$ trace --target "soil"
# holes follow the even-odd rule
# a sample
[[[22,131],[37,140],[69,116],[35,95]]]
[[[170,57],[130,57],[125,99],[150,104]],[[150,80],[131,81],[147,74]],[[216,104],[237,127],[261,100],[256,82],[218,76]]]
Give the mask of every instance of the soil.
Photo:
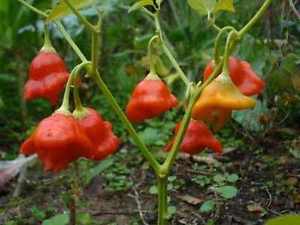
[[[226,154],[218,160],[222,163],[221,170],[230,173],[237,173],[240,178],[235,185],[238,190],[237,196],[229,200],[220,199],[209,187],[201,187],[192,181],[192,177],[202,173],[208,176],[213,176],[220,168],[216,169],[209,166],[205,171],[196,171],[191,168],[196,164],[206,166],[206,164],[189,159],[178,159],[172,173],[177,175],[177,179],[184,180],[184,184],[171,190],[171,205],[176,206],[176,212],[170,220],[170,224],[204,225],[208,224],[227,225],[262,225],[269,218],[288,213],[300,213],[300,162],[291,156],[282,144],[274,142],[257,151],[238,149]],[[79,212],[89,212],[96,224],[115,224],[122,225],[141,224],[156,225],[156,196],[149,193],[149,187],[153,185],[154,177],[151,171],[145,168],[145,162],[138,167],[132,168],[127,180],[132,180],[134,184],[129,190],[117,191],[107,191],[106,186],[105,174],[95,176],[88,186],[84,187],[80,196]],[[66,210],[62,195],[68,188],[68,182],[64,178],[69,176],[68,171],[58,175],[41,173],[38,165],[29,169],[26,182],[19,198],[12,198],[11,196],[17,181],[12,182],[1,192],[0,203],[1,208],[0,215],[0,225],[9,220],[19,218],[17,224],[42,224],[34,218],[32,211],[33,206],[43,209],[46,215],[62,212]],[[216,209],[208,213],[200,213],[199,208],[206,199],[213,199],[217,204]],[[133,154],[122,163],[126,164],[131,160],[136,160],[137,154]],[[140,220],[142,214],[145,221]],[[253,150],[258,147],[252,146]]]

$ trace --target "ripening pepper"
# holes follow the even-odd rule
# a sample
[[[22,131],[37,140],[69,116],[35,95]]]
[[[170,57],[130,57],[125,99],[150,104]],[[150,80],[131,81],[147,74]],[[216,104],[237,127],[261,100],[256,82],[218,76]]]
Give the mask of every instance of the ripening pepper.
[[[43,164],[46,171],[58,172],[68,167],[69,163],[76,160],[81,157],[88,157],[93,150],[93,144],[79,125],[75,118],[71,115],[66,115],[62,113],[56,112],[49,117],[42,120],[38,125],[36,129],[33,133],[21,146],[21,153],[25,155],[30,155],[36,153]]]
[[[212,133],[205,124],[201,121],[197,121],[192,119],[189,124],[182,142],[180,146],[180,150],[183,152],[190,154],[197,154],[204,150],[205,148],[209,148],[219,155],[223,154],[222,153],[222,146],[218,140],[214,137]],[[173,144],[174,140],[170,140],[172,141],[167,145],[165,149],[166,151],[170,151]],[[176,135],[179,129],[180,125],[180,123],[178,123],[175,128],[175,135]]]
[[[176,97],[172,94],[164,82],[160,80],[160,79],[157,75],[149,74],[146,78],[137,85],[134,90],[130,100],[126,108],[126,113],[130,121],[138,123],[138,122],[142,122],[146,119],[148,119],[159,116],[160,114],[165,112],[169,110],[177,105],[177,101]]]
[[[225,73],[221,73],[218,77],[207,86],[204,89],[202,93],[197,101],[194,106],[192,112],[192,118],[198,120],[202,120],[208,123],[212,126],[214,130],[220,129],[231,115],[232,110],[240,110],[252,108],[256,106],[256,101],[253,99],[242,94],[239,90],[233,83],[229,77]]]
[[[31,63],[29,71],[29,80],[26,82],[24,90],[24,96],[25,100],[32,100],[38,98],[43,98],[48,100],[52,105],[56,105],[58,101],[59,95],[62,91],[68,79],[69,74],[67,70],[64,62],[60,56],[52,49],[42,49],[34,59]]]
[[[82,129],[93,144],[93,151],[89,154],[88,158],[94,160],[101,160],[112,154],[117,151],[120,144],[120,140],[114,134],[112,130],[112,126],[109,122],[102,119],[101,115],[97,113],[94,109],[90,108],[85,109],[86,113],[84,113],[83,117],[78,117],[78,118],[74,115]]]
[[[260,94],[263,90],[265,86],[265,82],[257,75],[251,67],[251,65],[247,62],[234,57],[230,57],[229,62],[229,74],[234,84],[239,88],[240,92],[247,96],[251,96]],[[206,67],[204,71],[204,80],[207,80],[210,75],[212,74],[213,70],[213,61],[211,61]]]

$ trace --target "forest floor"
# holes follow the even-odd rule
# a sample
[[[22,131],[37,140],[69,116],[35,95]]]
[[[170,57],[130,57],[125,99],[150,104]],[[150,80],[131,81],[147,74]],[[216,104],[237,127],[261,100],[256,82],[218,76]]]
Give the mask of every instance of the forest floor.
[[[288,213],[300,213],[300,163],[295,157],[291,155],[283,143],[277,140],[272,140],[262,146],[258,144],[254,145],[250,144],[246,145],[249,149],[243,148],[233,149],[217,159],[217,163],[208,164],[198,157],[190,158],[182,157],[177,161],[170,178],[168,188],[171,194],[170,203],[171,224],[204,225],[262,225],[269,218]],[[82,216],[80,224],[143,225],[154,225],[156,220],[156,189],[154,185],[155,178],[153,174],[136,150],[130,150],[128,146],[124,146],[122,151],[90,170],[85,160],[80,161],[81,183],[82,188],[78,210]],[[57,175],[43,172],[38,163],[33,167],[29,168],[26,181],[18,198],[11,197],[17,182],[13,181],[0,192],[0,224],[10,225],[29,224],[27,225],[42,224],[43,220],[59,213],[67,212],[66,201],[66,192],[72,172],[69,170]]]

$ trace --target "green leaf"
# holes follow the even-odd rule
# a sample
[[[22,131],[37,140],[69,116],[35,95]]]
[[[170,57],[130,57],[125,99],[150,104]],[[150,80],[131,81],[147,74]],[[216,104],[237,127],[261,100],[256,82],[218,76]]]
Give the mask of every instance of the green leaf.
[[[131,12],[146,6],[153,5],[153,0],[141,0],[135,3],[129,8],[128,13],[132,13]]]
[[[223,198],[228,199],[234,198],[237,194],[238,192],[237,188],[233,186],[221,186],[223,187],[219,187],[215,189],[217,193],[219,193]]]
[[[154,185],[150,187],[149,192],[151,194],[157,194],[158,193],[158,189],[156,185]]]
[[[90,214],[89,213],[85,213],[81,212],[83,213],[78,213],[76,217],[77,219],[77,223],[81,225],[88,225],[92,224],[92,219]]]
[[[46,216],[45,212],[42,211],[36,207],[32,207],[31,211],[33,215],[36,219],[40,220],[40,221],[44,219]]]
[[[225,179],[224,175],[220,174],[216,174],[213,178],[214,181],[219,184],[224,182],[225,180]]]
[[[4,107],[5,104],[4,103],[0,95],[0,109]]]
[[[239,176],[236,174],[231,174],[226,177],[226,178],[228,182],[235,183],[237,180],[238,182]]]
[[[49,21],[53,21],[59,19],[72,13],[72,11],[68,6],[63,0],[60,0],[58,4],[53,8],[47,19]],[[90,5],[94,4],[95,0],[69,0],[70,4],[72,5],[78,10],[82,8],[90,6]]]
[[[67,214],[59,214],[49,219],[43,221],[42,225],[67,225],[69,222],[69,215]]]
[[[8,12],[9,6],[9,2],[11,1],[7,0],[0,0],[0,12],[6,12],[4,13]]]
[[[263,123],[262,125],[259,120],[261,116],[268,113],[267,103],[268,102],[264,101],[263,102],[258,100],[257,99],[255,108],[250,110],[238,111],[233,112],[233,119],[243,126],[245,129],[255,131],[257,132],[265,130],[264,129]]]
[[[209,201],[205,201],[201,206],[199,210],[201,211],[199,212],[205,213],[212,212],[210,211],[214,210],[215,206],[215,202],[212,200],[207,200]]]
[[[215,12],[222,11],[222,10],[224,11],[235,12],[234,6],[233,4],[233,0],[219,0],[215,6],[214,11]]]
[[[171,218],[176,212],[176,207],[174,206],[169,206],[167,209],[167,213],[168,212],[166,217],[168,218],[166,219],[171,219]]]
[[[86,184],[89,184],[92,179],[96,176],[98,175],[106,169],[110,167],[113,163],[114,162],[113,158],[108,158],[108,159],[101,161],[98,165],[94,167],[89,170],[86,176]]]
[[[300,225],[300,215],[285,215],[271,219],[267,221],[266,225]]]
[[[159,140],[161,139],[161,135],[160,134],[156,129],[149,127],[148,126],[145,130],[138,133],[139,135],[144,141],[146,145],[154,144]]]
[[[216,4],[216,0],[188,0],[188,3],[192,9],[196,10],[200,15],[206,15],[214,10]]]

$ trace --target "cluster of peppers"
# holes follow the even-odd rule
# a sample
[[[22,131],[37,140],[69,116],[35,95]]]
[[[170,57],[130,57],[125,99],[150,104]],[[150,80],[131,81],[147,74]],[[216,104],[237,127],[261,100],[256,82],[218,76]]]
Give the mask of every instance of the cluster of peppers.
[[[190,154],[197,154],[207,148],[209,148],[219,155],[222,153],[222,147],[220,143],[214,136],[205,123],[209,124],[214,131],[221,129],[230,117],[233,110],[241,110],[255,107],[256,101],[248,96],[257,95],[261,93],[265,85],[263,80],[256,74],[248,63],[230,56],[229,65],[229,76],[223,73],[219,74],[219,76],[206,87],[195,104],[192,111],[192,119],[189,124],[182,142],[180,146],[180,151]],[[148,76],[138,84],[134,90],[126,109],[127,117],[133,122],[142,122],[157,116],[177,106],[177,102],[176,98],[170,91],[164,82],[156,75],[150,72]],[[214,63],[210,62],[206,67],[204,73],[204,81],[207,80],[213,71]],[[165,148],[166,152],[170,150],[174,141],[174,137]],[[176,136],[180,126],[180,122],[176,125],[175,132]]]
[[[197,120],[202,120],[208,123],[216,131],[222,128],[227,120],[230,119],[233,110],[241,110],[254,108],[257,102],[249,96],[259,95],[263,91],[265,84],[263,80],[254,72],[249,63],[230,56],[229,61],[229,74],[223,72],[205,88],[195,105],[192,112],[192,117]],[[204,81],[208,79],[213,71],[214,63],[212,60],[206,67],[204,71]]]
[[[66,168],[71,162],[83,157],[93,160],[101,160],[118,150],[120,139],[114,135],[111,124],[103,119],[93,108],[81,108],[81,112],[77,114],[76,109],[73,113],[58,111],[41,121],[31,136],[21,145],[21,153],[28,155],[36,153],[44,165],[44,169],[56,172]],[[192,117],[180,147],[180,151],[190,154],[197,154],[206,148],[210,148],[219,155],[222,153],[222,145],[214,136],[206,124],[216,131],[222,128],[231,115],[232,111],[253,108],[257,102],[249,96],[257,95],[261,93],[265,85],[263,80],[259,78],[248,63],[230,56],[228,69],[229,74],[222,72],[208,85],[204,88],[192,111]],[[29,71],[29,79],[25,85],[24,98],[28,100],[43,98],[49,100],[52,105],[56,105],[60,94],[69,78],[69,74],[63,61],[53,48],[45,45],[32,62]],[[134,123],[140,123],[152,118],[156,117],[178,105],[178,101],[163,81],[152,70],[134,89],[126,109],[126,113],[130,121]],[[204,82],[212,74],[214,66],[213,60],[206,67],[204,71]],[[164,149],[170,151],[174,141],[173,137]],[[174,131],[175,135],[179,131],[180,121]]]
[[[82,157],[92,160],[101,160],[117,151],[120,144],[120,139],[113,133],[111,123],[104,120],[98,112],[91,108],[81,108],[79,113],[75,110],[73,114],[68,111],[57,111],[50,116],[42,120],[32,134],[21,146],[21,153],[25,155],[37,154],[39,158],[43,163],[45,170],[49,171],[58,172],[68,167],[70,163]],[[52,105],[56,105],[58,100],[59,95],[63,90],[70,75],[67,71],[63,59],[51,48],[47,48],[43,47],[39,53],[34,59],[31,64],[29,72],[29,80],[25,83],[24,96],[25,100],[32,100],[38,98],[43,98],[49,100]]]

